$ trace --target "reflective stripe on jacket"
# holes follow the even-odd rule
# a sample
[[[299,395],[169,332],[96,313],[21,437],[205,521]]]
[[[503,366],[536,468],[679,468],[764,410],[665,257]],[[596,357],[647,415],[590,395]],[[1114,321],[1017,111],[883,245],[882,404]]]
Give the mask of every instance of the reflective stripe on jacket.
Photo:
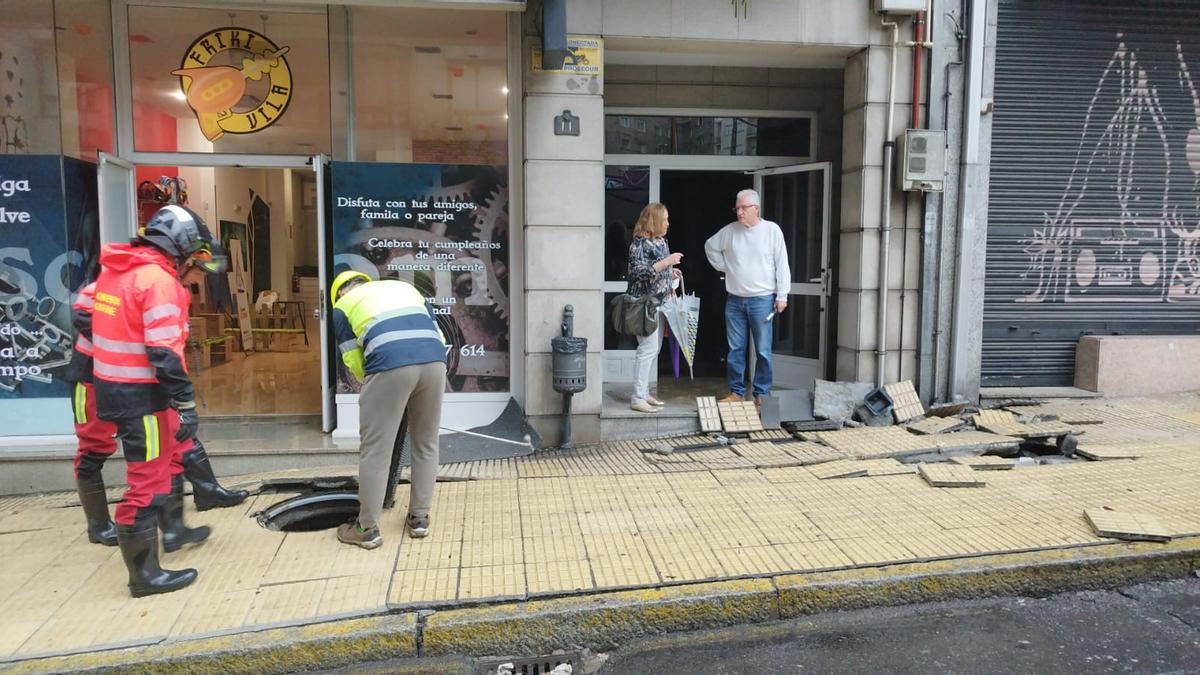
[[[188,293],[177,279],[174,262],[153,246],[130,244],[109,244],[101,252],[101,271],[96,283],[92,322],[93,364],[100,418],[117,419],[149,414],[166,408],[172,398],[164,385],[163,366],[151,363],[153,351],[165,355],[172,381],[182,378],[187,384],[187,394],[190,399],[191,392],[184,365],[184,348],[187,335]]]
[[[396,280],[381,280],[362,284],[335,301],[333,314],[335,335],[343,363],[359,380],[369,373],[380,372],[410,365],[446,361],[446,342],[424,297],[411,284]]]
[[[92,314],[94,304],[95,282],[86,285],[79,290],[72,305],[72,323],[77,333],[70,361],[63,377],[69,382],[81,383],[80,382],[90,383],[94,380],[92,375],[94,347],[90,339]]]

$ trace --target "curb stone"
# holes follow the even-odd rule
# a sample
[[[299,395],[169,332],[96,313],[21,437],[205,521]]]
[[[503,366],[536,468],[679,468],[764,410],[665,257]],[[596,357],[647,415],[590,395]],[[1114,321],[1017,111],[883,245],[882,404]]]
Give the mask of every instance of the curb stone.
[[[738,579],[427,612],[394,614],[153,645],[147,647],[53,657],[0,664],[7,672],[111,672],[152,673],[185,670],[192,673],[269,672],[336,668],[356,663],[405,658],[549,653],[557,649],[605,651],[635,638],[788,619],[815,613],[1004,595],[1038,596],[1071,591],[1114,588],[1136,583],[1188,576],[1200,567],[1200,537],[1187,537],[1166,544],[1124,543],[758,578]],[[416,672],[432,667],[424,658],[410,667]]]

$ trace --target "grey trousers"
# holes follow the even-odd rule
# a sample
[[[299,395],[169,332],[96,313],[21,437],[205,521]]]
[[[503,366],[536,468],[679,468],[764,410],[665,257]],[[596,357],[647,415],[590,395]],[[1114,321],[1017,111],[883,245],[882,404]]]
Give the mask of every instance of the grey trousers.
[[[412,457],[409,513],[420,516],[429,515],[438,465],[438,440],[442,402],[446,378],[446,365],[440,362],[408,366],[367,375],[359,397],[360,425],[360,440],[359,497],[360,503],[359,526],[365,529],[377,527],[386,491],[391,458],[402,419],[407,408]]]

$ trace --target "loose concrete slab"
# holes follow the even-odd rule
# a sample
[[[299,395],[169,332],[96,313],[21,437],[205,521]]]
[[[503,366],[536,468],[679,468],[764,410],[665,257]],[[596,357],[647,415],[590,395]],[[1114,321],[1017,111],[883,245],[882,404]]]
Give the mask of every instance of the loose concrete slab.
[[[907,429],[914,433],[926,435],[945,433],[966,427],[966,422],[956,417],[924,417],[906,424]]]
[[[918,472],[924,480],[934,487],[984,487],[986,483],[971,467],[951,464],[927,464],[923,463],[918,466]]]
[[[1170,531],[1152,514],[1113,510],[1104,507],[1085,510],[1085,516],[1099,536],[1132,541],[1143,541],[1166,542],[1171,540]]]
[[[892,413],[895,421],[902,424],[911,420],[925,415],[925,409],[919,398],[911,381],[906,381],[885,385],[884,389],[893,400],[893,408]]]

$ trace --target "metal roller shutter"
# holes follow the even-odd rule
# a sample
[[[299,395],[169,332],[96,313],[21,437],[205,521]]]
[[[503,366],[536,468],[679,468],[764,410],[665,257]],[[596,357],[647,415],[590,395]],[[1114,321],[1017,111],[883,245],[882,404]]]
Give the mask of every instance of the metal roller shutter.
[[[1074,350],[1079,336],[1090,334],[1200,334],[1200,94],[1200,3],[1055,0],[999,0],[988,226],[982,369],[983,385],[1071,385],[1074,378]]]

